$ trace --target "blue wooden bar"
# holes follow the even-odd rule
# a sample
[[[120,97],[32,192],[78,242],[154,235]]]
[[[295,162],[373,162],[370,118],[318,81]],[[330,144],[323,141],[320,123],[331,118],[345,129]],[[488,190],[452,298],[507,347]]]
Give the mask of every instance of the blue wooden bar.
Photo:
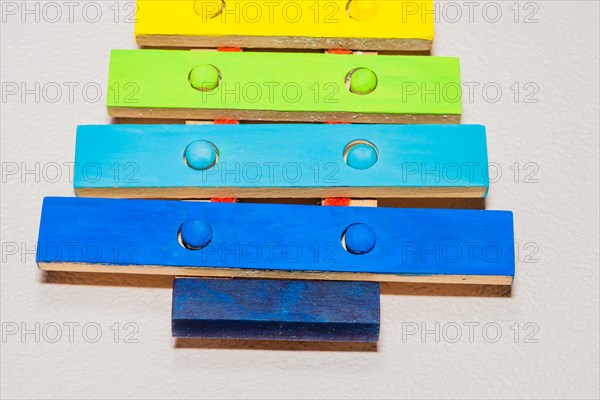
[[[511,284],[514,273],[514,245],[512,212],[500,211],[303,206],[299,205],[188,202],[162,200],[71,198],[51,198],[44,199],[38,243],[37,260],[41,269],[54,270],[159,274],[189,276],[252,277],[277,278],[496,284]]]

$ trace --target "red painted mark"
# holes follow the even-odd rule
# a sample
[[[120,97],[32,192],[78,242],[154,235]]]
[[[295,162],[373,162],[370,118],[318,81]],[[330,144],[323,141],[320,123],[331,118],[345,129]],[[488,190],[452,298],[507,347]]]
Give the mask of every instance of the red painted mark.
[[[211,202],[218,203],[237,203],[237,199],[235,198],[213,198],[212,197]]]
[[[241,48],[237,47],[219,47],[218,46],[217,51],[224,52],[241,52],[242,50]]]
[[[328,54],[338,54],[345,55],[354,53],[351,51],[353,50],[342,49],[330,49],[326,50],[327,55]]]
[[[350,204],[351,199],[349,198],[327,198],[323,199],[322,204],[324,206],[349,206]]]

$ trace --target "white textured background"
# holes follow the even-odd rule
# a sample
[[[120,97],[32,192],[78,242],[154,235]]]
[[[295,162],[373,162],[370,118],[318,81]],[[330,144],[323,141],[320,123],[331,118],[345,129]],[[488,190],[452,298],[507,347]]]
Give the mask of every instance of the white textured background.
[[[64,2],[58,2],[65,15],[56,23],[4,14],[1,31],[1,78],[4,89],[13,83],[30,87],[56,82],[64,88],[61,98],[52,104],[53,92],[42,93],[40,98],[3,95],[1,125],[2,182],[1,353],[1,393],[3,398],[191,398],[599,398],[599,264],[598,245],[599,59],[598,2],[529,2],[539,9],[535,23],[523,24],[524,17],[535,9],[523,2],[518,4],[520,22],[514,23],[514,2],[499,2],[504,15],[497,24],[484,21],[481,2],[475,10],[474,21],[469,23],[466,3],[457,2],[464,14],[460,22],[452,23],[450,8],[436,25],[435,55],[460,56],[464,81],[479,83],[473,98],[464,100],[464,122],[487,124],[490,160],[502,170],[502,177],[492,185],[486,208],[514,210],[519,256],[516,279],[510,296],[499,297],[488,291],[402,286],[383,288],[381,339],[377,351],[338,351],[325,347],[288,349],[280,345],[231,348],[222,343],[179,343],[188,348],[176,347],[170,335],[170,282],[164,279],[63,274],[44,276],[36,267],[34,254],[42,197],[74,195],[66,165],[73,160],[75,128],[78,124],[109,123],[102,97],[96,104],[83,98],[81,86],[93,82],[105,90],[110,48],[135,48],[132,24],[123,22],[129,3],[101,2],[103,14],[98,23],[88,23],[81,17],[81,2],[70,24]],[[438,342],[433,334],[402,337],[413,324],[432,330],[438,323],[442,336]],[[484,84],[502,87],[502,96],[495,104],[481,94]],[[498,342],[489,344],[493,329],[485,336],[481,326],[490,323],[503,329]],[[137,325],[136,343],[124,343],[127,321]],[[83,335],[82,326],[92,322],[103,328],[99,341],[93,344],[94,329]],[[39,323],[39,333],[7,335],[12,328],[35,330]],[[69,99],[66,82],[78,82],[73,99]],[[61,177],[54,182],[53,162],[63,165]],[[462,327],[462,338],[452,344],[455,323]],[[524,96],[537,87],[536,103],[525,102]],[[471,341],[466,323],[478,323]],[[23,168],[34,169],[39,162],[40,173],[23,174]],[[54,343],[56,323],[62,328],[62,336]],[[67,323],[77,323],[70,341]],[[20,170],[15,176],[5,173],[16,165]],[[120,10],[120,23],[113,22],[115,9]],[[514,99],[515,82],[520,88],[520,99]],[[115,343],[115,322],[120,333]]]

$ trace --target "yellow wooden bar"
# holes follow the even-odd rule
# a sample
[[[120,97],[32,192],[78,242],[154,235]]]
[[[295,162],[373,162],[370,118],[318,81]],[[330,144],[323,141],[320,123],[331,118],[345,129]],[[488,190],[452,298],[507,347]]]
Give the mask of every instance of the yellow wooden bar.
[[[430,51],[434,34],[433,1],[397,0],[179,0],[137,0],[137,8],[135,33],[138,44],[143,46],[198,47],[292,48],[305,49],[324,49],[339,48],[356,50],[395,51]]]

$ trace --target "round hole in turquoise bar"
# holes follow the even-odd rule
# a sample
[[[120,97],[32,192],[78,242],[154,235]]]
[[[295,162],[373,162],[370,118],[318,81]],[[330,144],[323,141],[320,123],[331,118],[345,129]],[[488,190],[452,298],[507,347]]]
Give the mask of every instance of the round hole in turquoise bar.
[[[210,224],[202,220],[194,219],[185,221],[180,227],[179,232],[179,242],[186,248],[192,250],[199,250],[207,246],[211,242],[213,234]]]
[[[215,145],[209,141],[201,140],[193,142],[186,147],[184,154],[184,160],[189,167],[196,170],[205,170],[214,166],[218,160],[218,151]]]
[[[370,168],[378,161],[378,149],[371,143],[364,140],[356,140],[347,145],[344,150],[344,159],[347,164],[354,169],[363,170]]]
[[[356,255],[360,255],[368,253],[375,247],[376,241],[376,234],[368,225],[361,223],[356,223],[347,227],[342,236],[342,243],[345,249],[350,253]]]
[[[198,65],[192,68],[189,74],[188,79],[191,86],[195,89],[201,91],[211,91],[218,87],[220,83],[221,79],[221,75],[219,70],[214,66],[210,64],[201,64],[203,65]]]

